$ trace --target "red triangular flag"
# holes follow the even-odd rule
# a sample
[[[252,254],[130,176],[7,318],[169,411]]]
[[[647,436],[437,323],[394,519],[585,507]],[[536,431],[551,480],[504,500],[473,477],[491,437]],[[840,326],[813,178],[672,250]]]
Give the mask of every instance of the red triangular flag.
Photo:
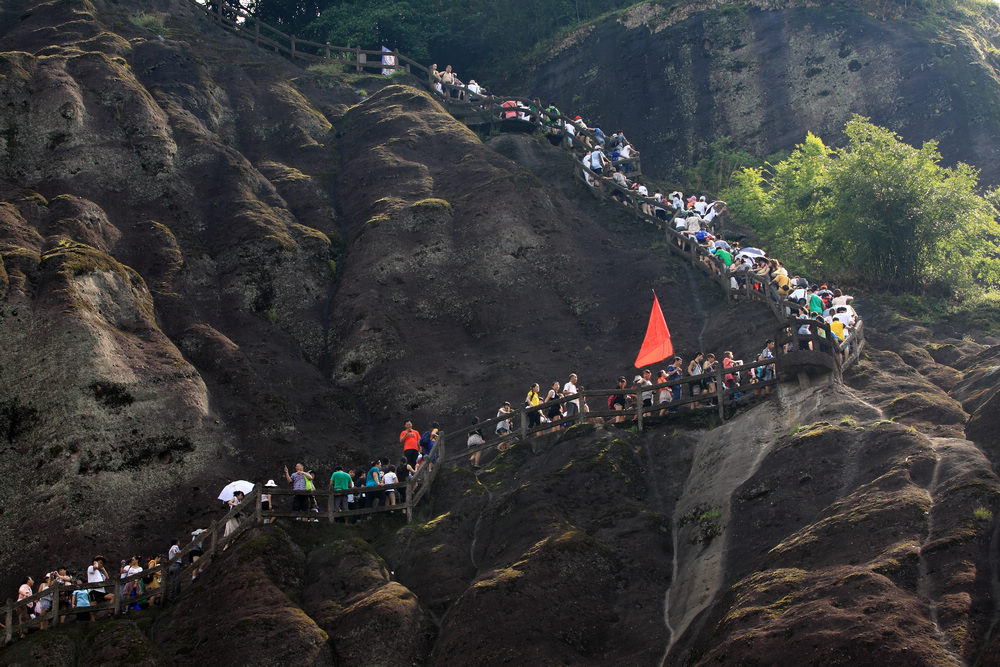
[[[638,368],[662,361],[673,354],[673,349],[668,328],[657,298],[654,291],[654,300],[645,337],[634,366]]]

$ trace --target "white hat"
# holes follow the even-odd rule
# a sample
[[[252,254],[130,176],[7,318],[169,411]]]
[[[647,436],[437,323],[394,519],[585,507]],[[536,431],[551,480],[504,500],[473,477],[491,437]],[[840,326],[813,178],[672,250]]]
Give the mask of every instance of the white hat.
[[[268,487],[277,487],[277,485],[273,479],[269,479],[265,485],[263,486]]]

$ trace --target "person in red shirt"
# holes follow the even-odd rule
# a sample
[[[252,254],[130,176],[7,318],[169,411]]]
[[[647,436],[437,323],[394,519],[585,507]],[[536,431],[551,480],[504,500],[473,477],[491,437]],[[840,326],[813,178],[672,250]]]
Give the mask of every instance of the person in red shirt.
[[[420,436],[419,432],[412,427],[412,422],[408,419],[404,425],[404,429],[400,435],[399,440],[403,447],[403,454],[406,459],[408,464],[415,468],[419,452],[419,444]]]

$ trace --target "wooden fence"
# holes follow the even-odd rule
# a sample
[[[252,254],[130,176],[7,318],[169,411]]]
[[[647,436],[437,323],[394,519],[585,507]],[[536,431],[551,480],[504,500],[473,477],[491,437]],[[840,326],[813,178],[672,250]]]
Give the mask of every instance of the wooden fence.
[[[398,70],[408,72],[415,70],[427,74],[429,69],[395,50],[391,52],[362,49],[358,47],[343,47],[307,40],[284,32],[258,19],[241,8],[223,0],[216,0],[213,7],[189,0],[192,4],[225,29],[252,42],[258,47],[289,58],[309,63],[342,62],[349,68],[359,73],[374,70]],[[391,63],[383,63],[383,56],[391,56]]]
[[[246,496],[242,504],[231,509],[225,519],[213,522],[181,549],[177,557],[152,568],[145,568],[146,563],[141,563],[142,572],[124,577],[120,576],[120,569],[112,564],[105,564],[109,577],[102,582],[85,582],[69,585],[58,583],[43,591],[17,601],[7,600],[3,614],[3,646],[9,644],[15,637],[46,624],[50,627],[63,623],[67,616],[96,614],[119,616],[132,608],[155,603],[161,605],[174,599],[193,582],[198,573],[211,565],[213,558],[259,521],[253,511],[259,500],[259,491],[255,490]],[[90,591],[97,589],[104,590],[96,604],[88,606],[73,605],[74,592],[79,590]],[[36,603],[45,598],[52,600],[49,610],[32,617]],[[160,582],[154,587],[149,584],[157,575]]]
[[[345,490],[319,489],[306,491],[272,488],[265,490],[271,496],[270,509],[264,509],[258,495],[254,515],[258,521],[271,520],[280,517],[333,522],[337,519],[347,520],[355,517],[377,513],[396,512],[405,513],[408,522],[412,522],[414,509],[428,491],[438,471],[440,462],[445,459],[445,447],[443,439],[439,438],[428,458],[424,460],[416,472],[409,477],[405,483],[373,486],[353,487]],[[309,510],[278,509],[278,505],[285,504],[277,498],[307,496],[311,501]],[[354,497],[355,508],[337,511],[335,497]],[[386,491],[394,491],[397,503],[388,505]]]

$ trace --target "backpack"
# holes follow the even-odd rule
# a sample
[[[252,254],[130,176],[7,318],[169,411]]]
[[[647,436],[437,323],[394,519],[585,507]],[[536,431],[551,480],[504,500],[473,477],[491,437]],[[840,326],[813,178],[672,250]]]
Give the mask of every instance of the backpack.
[[[431,443],[430,434],[429,430],[423,433],[420,438],[419,443],[420,448],[425,451],[430,448]]]
[[[311,491],[316,489],[315,488],[312,480],[307,477],[305,478],[305,482],[306,490],[307,490]]]
[[[616,399],[616,395],[610,395],[608,398],[608,409],[610,410],[614,409],[615,399]]]

